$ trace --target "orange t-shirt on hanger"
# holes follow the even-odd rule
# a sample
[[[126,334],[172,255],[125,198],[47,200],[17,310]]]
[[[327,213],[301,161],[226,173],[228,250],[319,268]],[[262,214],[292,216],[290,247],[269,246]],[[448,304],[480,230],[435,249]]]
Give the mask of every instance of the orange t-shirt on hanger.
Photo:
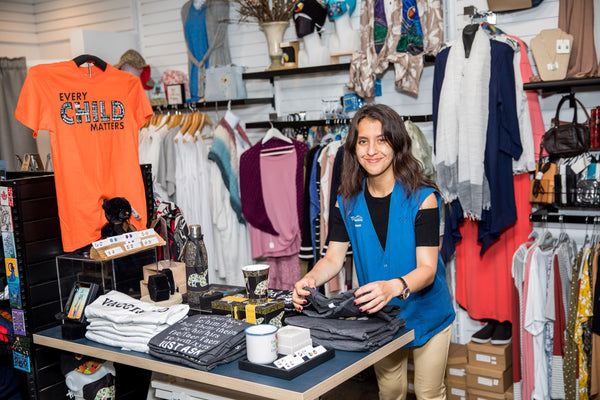
[[[145,229],[147,217],[144,185],[139,164],[138,145],[138,131],[153,112],[150,104],[138,77],[108,65],[104,71],[96,66],[77,66],[74,61],[61,62],[34,66],[29,71],[20,94],[14,117],[33,130],[35,138],[38,130],[49,130],[50,134],[57,200],[64,251],[73,251],[101,238],[100,229],[107,223],[102,206],[103,200],[115,197],[125,197],[141,218],[138,222],[134,217],[130,221],[138,230]]]

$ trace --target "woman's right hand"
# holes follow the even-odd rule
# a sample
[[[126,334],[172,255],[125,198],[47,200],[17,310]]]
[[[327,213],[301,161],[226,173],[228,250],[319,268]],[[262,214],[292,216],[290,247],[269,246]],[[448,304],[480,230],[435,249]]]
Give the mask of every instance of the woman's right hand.
[[[295,283],[292,295],[292,300],[294,307],[296,311],[301,312],[303,308],[303,305],[307,303],[306,296],[310,295],[310,292],[304,289],[306,287],[316,289],[316,283],[315,279],[309,276],[306,276],[301,279]]]

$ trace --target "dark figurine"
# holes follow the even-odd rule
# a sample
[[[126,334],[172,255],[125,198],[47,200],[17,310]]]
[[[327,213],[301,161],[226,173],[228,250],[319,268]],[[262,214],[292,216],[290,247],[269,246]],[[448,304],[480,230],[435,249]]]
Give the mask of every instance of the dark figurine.
[[[132,214],[132,208],[127,199],[120,197],[116,197],[111,199],[105,199],[102,208],[104,209],[106,218],[108,222],[101,230],[101,235],[103,239],[108,237],[117,236],[125,233],[134,231],[135,230],[134,226],[129,223],[129,219]]]

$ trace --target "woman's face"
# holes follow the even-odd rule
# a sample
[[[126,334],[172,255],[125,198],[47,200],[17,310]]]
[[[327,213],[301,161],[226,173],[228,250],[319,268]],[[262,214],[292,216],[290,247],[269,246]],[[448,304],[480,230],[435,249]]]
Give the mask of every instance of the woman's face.
[[[382,126],[379,121],[365,118],[358,123],[357,131],[356,153],[359,163],[365,170],[369,177],[379,177],[389,174],[393,175],[392,163],[393,161],[393,150],[383,134]]]

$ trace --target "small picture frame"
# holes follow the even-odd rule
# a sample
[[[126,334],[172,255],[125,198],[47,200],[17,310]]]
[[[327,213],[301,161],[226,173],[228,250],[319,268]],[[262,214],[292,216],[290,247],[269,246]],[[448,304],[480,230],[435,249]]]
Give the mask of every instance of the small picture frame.
[[[291,41],[289,42],[284,42],[280,43],[280,47],[283,53],[282,60],[283,68],[298,68],[299,41]]]
[[[85,318],[84,311],[86,306],[95,300],[98,294],[99,288],[97,284],[85,282],[78,282],[73,285],[65,306],[64,311],[65,319],[81,323],[85,322]]]
[[[174,84],[172,85],[167,85],[167,101],[169,105],[177,105],[185,103],[185,93],[183,84]]]

